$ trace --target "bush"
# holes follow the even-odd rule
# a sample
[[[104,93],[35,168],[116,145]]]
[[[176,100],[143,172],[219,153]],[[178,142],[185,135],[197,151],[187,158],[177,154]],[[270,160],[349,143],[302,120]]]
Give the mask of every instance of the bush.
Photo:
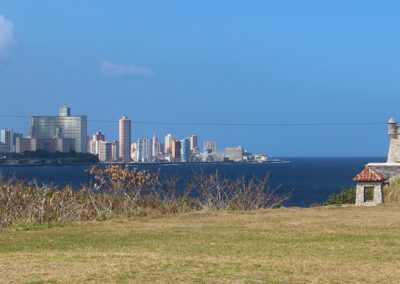
[[[278,195],[275,189],[268,187],[269,177],[269,172],[260,180],[254,176],[248,180],[243,176],[234,180],[223,177],[217,170],[213,174],[204,176],[202,172],[194,174],[192,179],[189,184],[190,190],[198,194],[198,197],[196,201],[201,208],[219,210],[253,210],[265,208],[274,208],[282,206],[283,203],[288,200],[290,194]]]
[[[324,205],[334,205],[351,204],[355,204],[356,194],[356,189],[354,188],[348,188],[350,189],[345,189],[340,192],[341,193],[335,194],[330,196],[327,201],[325,201]]]
[[[125,167],[113,166],[105,169],[93,168],[89,172],[94,175],[96,182],[93,186],[88,186],[76,191],[69,187],[62,189],[49,186],[39,186],[18,181],[0,182],[0,228],[5,228],[17,224],[59,224],[77,221],[102,220],[117,217],[142,216],[152,212],[156,214],[178,213],[205,209],[212,210],[249,210],[280,207],[288,198],[288,194],[278,195],[275,190],[268,188],[268,174],[262,179],[253,178],[247,181],[244,177],[234,180],[226,179],[217,172],[211,175],[195,174],[184,190],[179,192],[176,185],[179,179],[175,178],[161,178],[158,174],[154,174],[147,171],[139,171]]]

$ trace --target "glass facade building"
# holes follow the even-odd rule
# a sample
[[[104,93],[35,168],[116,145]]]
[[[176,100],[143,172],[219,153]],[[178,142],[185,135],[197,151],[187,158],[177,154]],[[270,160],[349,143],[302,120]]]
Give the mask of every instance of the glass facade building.
[[[184,162],[189,162],[191,157],[191,153],[190,146],[191,146],[190,139],[188,138],[181,140],[181,161]]]
[[[64,138],[75,139],[75,145],[74,150],[77,152],[87,153],[87,115],[75,116],[70,116],[70,109],[66,107],[62,107],[60,110],[60,116],[32,116],[31,121],[31,130],[30,132],[31,138],[39,139],[58,138]]]

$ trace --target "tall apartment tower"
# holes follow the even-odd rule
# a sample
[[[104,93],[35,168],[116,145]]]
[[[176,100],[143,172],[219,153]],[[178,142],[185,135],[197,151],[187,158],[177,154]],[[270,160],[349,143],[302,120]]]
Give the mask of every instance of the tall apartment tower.
[[[6,152],[13,152],[13,130],[8,128],[6,129],[1,130],[0,135],[0,142],[4,144],[4,150],[6,150]]]
[[[131,120],[127,117],[123,116],[119,121],[119,158],[124,162],[130,162],[130,157],[131,137]]]
[[[164,153],[168,154],[166,153],[171,153],[172,151],[172,142],[173,138],[172,134],[168,134],[165,136]]]
[[[153,157],[157,157],[159,155],[160,151],[160,144],[159,144],[157,136],[154,133],[152,140],[152,155]]]
[[[176,162],[181,162],[181,154],[182,142],[178,140],[173,139],[172,141],[171,148],[172,160]]]
[[[191,158],[191,154],[192,152],[190,148],[191,148],[191,142],[190,138],[185,138],[180,141],[181,143],[181,161],[184,162],[189,162]]]
[[[197,136],[193,134],[193,135],[189,137],[190,141],[190,149],[193,153],[198,147],[198,138]]]

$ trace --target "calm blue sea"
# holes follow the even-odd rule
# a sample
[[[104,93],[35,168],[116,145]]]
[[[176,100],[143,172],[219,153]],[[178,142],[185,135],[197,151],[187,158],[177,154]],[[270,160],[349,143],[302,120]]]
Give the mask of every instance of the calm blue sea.
[[[270,184],[273,187],[279,187],[279,192],[292,192],[292,196],[287,205],[292,206],[307,207],[314,203],[321,203],[327,199],[331,194],[337,193],[345,188],[354,186],[353,178],[368,162],[385,162],[385,157],[364,157],[360,158],[284,158],[291,163],[278,163],[274,164],[270,163],[260,164],[192,164],[160,165],[141,165],[136,167],[153,171],[159,171],[163,175],[181,176],[184,180],[190,178],[194,171],[202,169],[204,173],[210,173],[216,170],[228,177],[235,178],[243,175],[250,176],[255,175],[260,177],[269,172],[271,173]],[[52,184],[60,186],[71,185],[77,189],[83,184],[90,184],[93,180],[90,174],[87,173],[88,166],[60,166],[58,167],[0,167],[0,173],[3,178],[15,177],[24,179],[28,181],[36,180],[40,183]]]

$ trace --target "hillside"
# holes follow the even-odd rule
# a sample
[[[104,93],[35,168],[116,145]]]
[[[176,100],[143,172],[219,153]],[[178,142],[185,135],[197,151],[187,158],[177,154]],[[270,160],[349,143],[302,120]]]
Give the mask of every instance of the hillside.
[[[372,208],[341,207],[300,209],[295,208],[252,211],[248,212],[207,212],[157,217],[141,217],[100,222],[76,223],[60,226],[44,225],[37,227],[22,225],[0,232],[0,271],[3,281],[10,282],[51,281],[58,282],[216,282],[252,283],[275,282],[310,282],[333,283],[359,281],[374,283],[383,282],[400,282],[400,276],[400,207],[386,205]]]

